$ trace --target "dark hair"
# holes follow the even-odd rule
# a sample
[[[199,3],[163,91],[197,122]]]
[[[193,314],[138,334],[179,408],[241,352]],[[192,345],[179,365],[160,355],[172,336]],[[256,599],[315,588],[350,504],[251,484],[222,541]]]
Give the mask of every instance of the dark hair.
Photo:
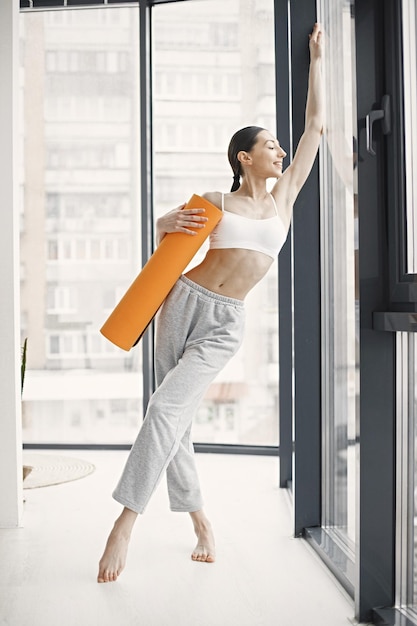
[[[240,186],[240,177],[242,174],[241,165],[237,157],[238,153],[242,151],[250,152],[256,142],[256,139],[259,133],[266,129],[256,126],[249,126],[241,129],[233,135],[230,141],[228,151],[228,156],[229,162],[233,171],[233,184],[230,192],[236,191]]]

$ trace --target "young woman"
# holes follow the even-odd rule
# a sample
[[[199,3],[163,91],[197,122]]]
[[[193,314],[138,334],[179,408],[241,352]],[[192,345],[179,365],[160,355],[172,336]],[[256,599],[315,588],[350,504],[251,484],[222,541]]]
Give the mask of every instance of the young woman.
[[[197,539],[197,545],[191,556],[194,561],[211,562],[215,561],[215,545],[211,526],[204,513],[190,434],[193,416],[209,384],[238,349],[242,341],[244,322],[244,297],[266,273],[287,237],[294,202],[314,163],[322,132],[321,35],[319,25],[315,24],[310,39],[310,67],[304,131],[291,165],[283,173],[283,159],[287,155],[275,137],[267,130],[252,126],[241,129],[231,139],[228,154],[233,173],[234,182],[230,193],[209,192],[204,196],[224,212],[222,219],[210,237],[210,248],[202,263],[178,279],[158,314],[155,353],[155,364],[157,388],[150,400],[142,427],[129,455],[125,468],[113,496],[124,507],[111,532],[99,565],[98,582],[115,581],[124,568],[131,531],[138,514],[143,513],[161,477],[166,472],[171,510],[190,513]],[[176,232],[195,234],[190,228],[204,228],[204,209],[181,210],[178,206],[157,221],[158,243],[167,233]],[[266,183],[269,178],[278,179],[271,192],[267,192]]]

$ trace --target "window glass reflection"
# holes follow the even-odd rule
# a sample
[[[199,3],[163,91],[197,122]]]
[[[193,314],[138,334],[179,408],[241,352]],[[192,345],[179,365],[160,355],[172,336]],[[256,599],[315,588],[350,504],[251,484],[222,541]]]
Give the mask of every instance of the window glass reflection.
[[[355,453],[358,377],[358,327],[359,309],[357,279],[355,274],[358,245],[356,175],[356,145],[355,76],[353,3],[340,0],[331,2],[319,1],[320,17],[325,33],[325,56],[323,68],[326,88],[326,119],[325,140],[321,154],[321,172],[322,307],[323,453],[323,525],[353,553],[355,534]]]
[[[196,0],[191,2],[155,6],[153,11],[154,133],[155,212],[157,216],[187,200],[192,194],[215,190],[229,192],[232,182],[232,174],[227,159],[227,147],[232,134],[241,127],[254,124],[265,127],[275,133],[275,101],[274,0]],[[244,345],[210,387],[198,413],[194,429],[194,441],[206,442],[278,445],[278,363],[277,268],[276,263],[269,271],[268,277],[247,298],[247,330]],[[206,248],[193,261],[199,263]]]
[[[396,604],[402,607],[405,613],[411,613],[414,621],[417,616],[417,534],[416,530],[417,516],[417,335],[413,333],[397,332],[396,337],[396,390],[397,400],[396,423],[396,526],[397,530],[396,541]]]
[[[403,60],[404,82],[404,117],[405,129],[404,138],[405,142],[406,188],[406,221],[407,273],[417,273],[417,138],[417,8],[414,0],[403,0],[402,4],[403,10]]]

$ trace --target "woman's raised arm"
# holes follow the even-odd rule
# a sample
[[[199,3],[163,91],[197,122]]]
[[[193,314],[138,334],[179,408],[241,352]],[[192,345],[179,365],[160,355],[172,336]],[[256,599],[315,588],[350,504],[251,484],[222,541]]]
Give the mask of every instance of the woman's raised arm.
[[[272,192],[276,199],[285,210],[289,221],[291,217],[292,207],[297,196],[308,176],[314,163],[320,142],[323,126],[323,89],[321,71],[322,43],[322,36],[320,25],[316,23],[310,37],[309,45],[310,51],[310,63],[308,88],[305,117],[305,127],[292,162],[275,185]]]

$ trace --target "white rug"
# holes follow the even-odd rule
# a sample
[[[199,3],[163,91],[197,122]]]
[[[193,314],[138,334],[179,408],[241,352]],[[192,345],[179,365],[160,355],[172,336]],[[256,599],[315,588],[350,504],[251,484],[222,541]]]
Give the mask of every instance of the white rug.
[[[95,466],[87,461],[77,458],[68,457],[59,455],[44,455],[29,451],[23,451],[23,465],[32,467],[32,470],[23,483],[23,489],[30,489],[48,486],[80,479],[90,474],[95,470]]]

